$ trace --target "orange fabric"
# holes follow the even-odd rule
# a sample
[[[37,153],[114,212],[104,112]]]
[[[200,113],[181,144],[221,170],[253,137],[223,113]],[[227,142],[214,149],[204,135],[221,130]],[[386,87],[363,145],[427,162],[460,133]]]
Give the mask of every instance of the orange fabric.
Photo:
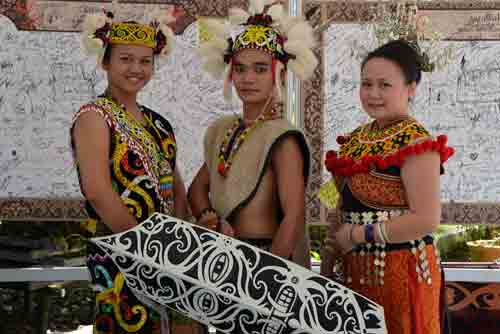
[[[423,313],[423,304],[425,299],[423,297],[423,286],[425,285],[418,282],[418,276],[416,270],[410,270],[413,268],[408,268],[409,272],[410,292],[410,298],[413,302],[411,303],[412,307],[412,314],[414,322],[413,334],[426,334],[423,332],[422,325],[424,320]]]
[[[372,171],[366,174],[358,174],[354,175],[348,179],[348,184],[351,191],[356,198],[363,203],[371,207],[384,208],[407,208],[408,206],[404,185],[400,177],[391,176]]]
[[[352,282],[345,285],[368,298],[383,306],[384,310],[388,334],[440,334],[440,298],[441,278],[434,251],[434,246],[428,245],[426,250],[431,273],[432,285],[418,282],[416,270],[417,258],[408,250],[404,250],[387,252],[385,259],[385,266],[384,285],[374,285],[360,284],[360,278],[367,278],[367,272],[373,272],[373,254],[362,257],[358,254],[352,253],[344,257],[344,275],[352,277]],[[371,274],[372,281],[375,276]]]

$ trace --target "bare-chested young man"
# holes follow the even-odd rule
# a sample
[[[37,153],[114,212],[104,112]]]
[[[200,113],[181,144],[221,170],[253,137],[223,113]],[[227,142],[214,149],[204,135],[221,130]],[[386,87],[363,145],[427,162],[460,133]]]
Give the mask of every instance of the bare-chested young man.
[[[316,64],[316,60],[310,49],[312,45],[312,32],[308,23],[297,19],[285,27],[286,16],[282,14],[281,5],[274,5],[264,9],[254,5],[254,12],[243,18],[245,30],[228,43],[224,36],[218,36],[201,51],[207,56],[208,68],[215,65],[223,69],[214,57],[214,52],[220,51],[220,62],[223,58],[226,64],[225,97],[229,95],[233,84],[243,104],[242,115],[224,117],[214,122],[205,133],[204,147],[205,161],[191,184],[188,195],[193,213],[200,224],[247,242],[285,258],[291,258],[305,233],[305,213],[304,194],[309,172],[310,158],[305,138],[302,132],[285,119],[281,95],[287,66],[302,79],[312,72]],[[309,257],[295,252],[302,257],[302,262]],[[214,27],[214,31],[221,31],[220,27]]]

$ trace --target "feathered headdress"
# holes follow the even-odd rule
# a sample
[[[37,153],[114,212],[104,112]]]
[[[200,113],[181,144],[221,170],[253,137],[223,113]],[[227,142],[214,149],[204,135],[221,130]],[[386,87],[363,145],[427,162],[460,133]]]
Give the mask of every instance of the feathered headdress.
[[[172,30],[168,25],[176,20],[173,14],[173,10],[163,11],[158,10],[151,23],[147,25],[134,22],[115,22],[113,11],[116,10],[117,2],[113,1],[113,10],[95,13],[87,15],[83,23],[81,36],[82,40],[82,46],[86,53],[90,55],[97,55],[100,64],[108,44],[120,44],[139,45],[149,47],[153,49],[155,55],[167,55],[172,49],[174,41],[174,34]]]
[[[286,14],[282,5],[275,3],[275,0],[250,0],[248,11],[237,8],[229,9],[229,22],[209,18],[206,22],[207,28],[214,36],[211,40],[202,44],[200,48],[200,54],[204,59],[203,69],[215,76],[219,77],[225,73],[224,95],[227,100],[231,100],[231,66],[234,55],[244,49],[257,49],[271,54],[276,61],[275,77],[279,78],[279,73],[286,68],[290,69],[299,79],[305,80],[312,74],[318,62],[312,50],[315,43],[312,27],[303,18],[295,17],[290,17]],[[244,30],[233,39],[230,34],[230,24],[245,26]],[[275,80],[275,84],[280,98],[281,97],[282,85],[281,80]]]

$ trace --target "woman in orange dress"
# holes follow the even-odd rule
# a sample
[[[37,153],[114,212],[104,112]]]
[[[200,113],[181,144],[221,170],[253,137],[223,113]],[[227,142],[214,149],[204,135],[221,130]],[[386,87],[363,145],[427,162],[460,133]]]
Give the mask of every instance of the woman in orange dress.
[[[374,121],[359,127],[348,135],[338,137],[339,152],[329,151],[326,158],[326,166],[334,178],[340,196],[337,219],[331,223],[328,236],[324,243],[321,273],[333,278],[333,264],[337,253],[342,255],[344,284],[384,307],[388,334],[439,334],[442,330],[442,278],[439,255],[432,234],[440,223],[441,207],[439,176],[443,171],[442,165],[454,152],[447,145],[447,138],[442,135],[433,139],[425,127],[409,115],[409,102],[415,95],[422,73],[430,67],[416,44],[401,40],[390,42],[371,52],[362,62],[360,96],[363,109]]]

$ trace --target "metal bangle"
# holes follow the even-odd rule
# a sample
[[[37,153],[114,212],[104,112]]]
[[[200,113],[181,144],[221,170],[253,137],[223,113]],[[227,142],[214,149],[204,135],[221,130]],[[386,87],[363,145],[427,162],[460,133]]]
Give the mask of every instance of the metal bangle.
[[[390,243],[390,238],[389,240],[388,234],[386,229],[386,225],[385,223],[381,223],[380,229],[381,233],[382,236],[385,241],[385,243]]]
[[[349,233],[348,240],[351,244],[355,245],[353,234],[354,229],[355,225],[351,224],[351,227]]]
[[[379,237],[380,241],[384,244],[388,242],[387,241],[383,233],[382,232],[382,227],[383,223],[378,223],[377,226],[377,230]]]

